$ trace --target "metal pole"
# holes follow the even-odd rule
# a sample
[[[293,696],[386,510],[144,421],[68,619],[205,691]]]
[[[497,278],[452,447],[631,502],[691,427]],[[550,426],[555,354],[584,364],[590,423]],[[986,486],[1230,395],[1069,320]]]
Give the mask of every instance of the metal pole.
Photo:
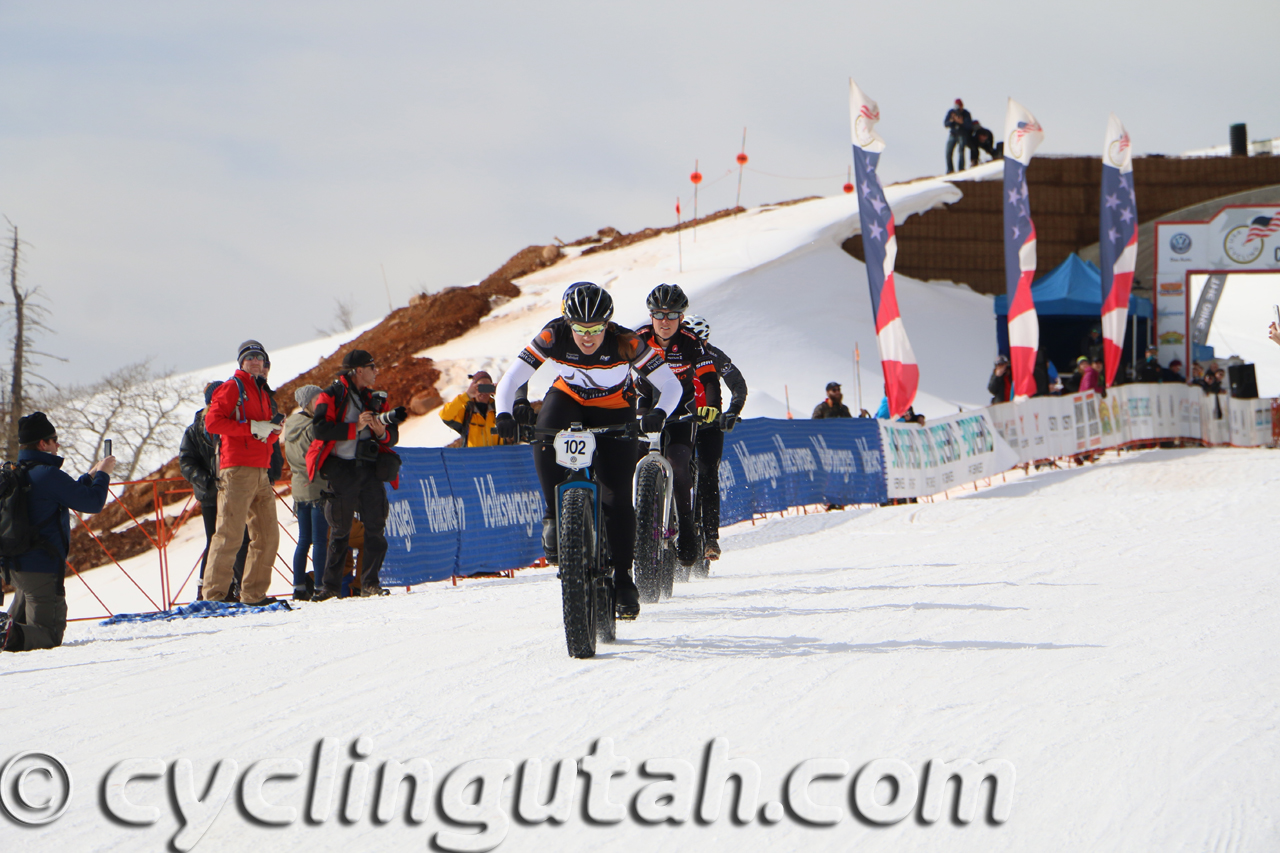
[[[855,362],[855,384],[857,395],[857,403],[860,412],[863,410],[860,377],[860,352],[858,343],[855,341],[855,350],[854,354]]]
[[[1131,349],[1131,363],[1130,370],[1132,377],[1136,379],[1137,373],[1137,317],[1136,314],[1131,317],[1131,338],[1132,342]]]
[[[677,198],[676,208],[677,216],[678,255],[679,270],[682,274],[682,245],[681,222],[681,211],[679,198]]]

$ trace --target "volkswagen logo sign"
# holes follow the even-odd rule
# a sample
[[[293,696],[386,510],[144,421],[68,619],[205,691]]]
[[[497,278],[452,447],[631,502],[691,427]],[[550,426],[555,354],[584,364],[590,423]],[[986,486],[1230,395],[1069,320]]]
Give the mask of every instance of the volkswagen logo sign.
[[[1192,241],[1189,235],[1183,232],[1180,232],[1173,235],[1170,239],[1169,247],[1175,253],[1181,255],[1185,254],[1191,249]]]

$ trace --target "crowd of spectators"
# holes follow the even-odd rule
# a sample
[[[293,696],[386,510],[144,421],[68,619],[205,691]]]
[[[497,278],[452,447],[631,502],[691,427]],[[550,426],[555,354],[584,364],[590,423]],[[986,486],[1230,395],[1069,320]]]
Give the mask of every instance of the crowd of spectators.
[[[1037,353],[1034,371],[1037,386],[1035,396],[1069,394],[1092,390],[1106,397],[1105,369],[1100,327],[1094,327],[1081,342],[1079,355],[1073,373],[1061,375],[1042,350]],[[1131,369],[1129,381],[1143,383],[1187,383],[1183,362],[1176,358],[1165,365],[1160,365],[1158,347],[1152,346],[1146,350],[1144,359]],[[996,359],[987,387],[993,404],[1011,401],[1014,395],[1011,366],[1007,355],[1001,354]],[[1210,393],[1220,393],[1223,389],[1227,372],[1214,361],[1205,366],[1193,362],[1191,383]],[[1127,379],[1118,375],[1116,385],[1123,384]]]
[[[293,600],[326,600],[346,592],[366,596],[387,594],[377,578],[387,546],[383,534],[388,502],[382,484],[397,477],[399,457],[391,449],[398,439],[398,424],[408,416],[403,407],[390,409],[385,394],[372,389],[378,370],[372,354],[357,349],[345,355],[341,372],[328,388],[306,384],[293,393],[298,408],[286,419],[279,412],[269,381],[270,359],[261,343],[250,339],[239,346],[236,372],[225,382],[211,382],[205,389],[205,404],[184,432],[179,464],[202,507],[206,536],[198,599],[262,606],[275,602],[266,594],[279,543],[274,485],[288,460],[298,535],[293,557]],[[343,587],[343,572],[352,565],[351,548],[360,550],[355,576]]]

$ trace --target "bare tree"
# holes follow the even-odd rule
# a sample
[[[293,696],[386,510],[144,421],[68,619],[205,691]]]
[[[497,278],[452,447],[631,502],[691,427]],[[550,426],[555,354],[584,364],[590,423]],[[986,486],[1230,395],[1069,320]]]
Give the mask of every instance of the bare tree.
[[[21,274],[20,247],[27,244],[19,238],[18,227],[6,218],[11,232],[7,255],[8,265],[8,279],[12,302],[0,301],[0,306],[12,307],[13,330],[8,399],[4,401],[4,423],[5,451],[9,459],[16,459],[18,451],[18,427],[20,419],[26,414],[28,398],[44,384],[43,378],[34,373],[31,356],[36,355],[53,356],[33,351],[31,335],[36,330],[48,330],[43,321],[48,315],[47,309],[34,299],[38,296],[39,288],[22,289],[19,285]]]
[[[316,328],[317,333],[324,336],[330,336],[351,331],[354,327],[355,298],[349,295],[345,300],[334,297],[335,307],[332,326],[328,328]]]
[[[80,469],[88,469],[102,454],[103,440],[113,439],[113,451],[119,461],[118,475],[127,481],[149,472],[140,469],[149,455],[162,451],[165,458],[178,443],[185,425],[185,414],[201,399],[201,390],[194,381],[178,378],[170,371],[158,374],[152,372],[149,359],[120,368],[93,385],[67,387],[41,401],[58,427],[62,453]]]

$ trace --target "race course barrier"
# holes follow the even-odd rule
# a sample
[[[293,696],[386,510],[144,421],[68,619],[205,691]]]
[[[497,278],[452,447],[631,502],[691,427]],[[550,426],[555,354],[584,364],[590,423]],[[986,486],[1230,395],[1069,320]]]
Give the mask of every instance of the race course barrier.
[[[721,522],[725,525],[798,506],[869,504],[935,495],[1026,464],[1101,452],[1111,448],[1152,446],[1171,441],[1243,447],[1273,446],[1273,400],[1238,400],[1181,384],[1138,384],[1115,387],[1104,398],[1094,392],[1000,404],[932,419],[924,426],[865,418],[818,420],[747,419],[726,435],[720,464]],[[546,508],[528,445],[477,449],[403,448],[399,490],[388,489],[390,508],[385,532],[389,548],[381,575],[383,585],[404,585],[526,567],[542,556],[540,523]]]
[[[541,521],[546,508],[528,445],[478,449],[400,448],[402,463],[398,490],[388,489],[390,508],[385,532],[389,549],[379,578],[385,586],[399,586],[528,566],[541,556]],[[809,504],[881,503],[886,497],[879,424],[871,419],[794,421],[761,418],[746,420],[727,435],[719,469],[722,524],[728,525],[761,514]]]

